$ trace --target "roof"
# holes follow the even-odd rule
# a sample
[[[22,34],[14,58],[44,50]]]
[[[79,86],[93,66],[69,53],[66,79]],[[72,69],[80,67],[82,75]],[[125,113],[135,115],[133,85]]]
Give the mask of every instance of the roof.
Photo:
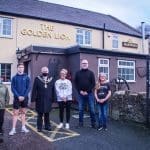
[[[105,30],[134,36],[139,37],[141,37],[141,33],[132,27],[116,18],[112,16],[86,10],[79,9],[62,5],[50,3],[45,2],[36,0],[0,0],[0,13],[3,14],[18,16],[41,19],[46,20],[63,23],[92,28],[97,29],[103,29],[105,23]]]
[[[79,53],[83,53],[97,55],[111,56],[126,57],[130,58],[145,59],[150,56],[143,54],[139,54],[126,52],[105,50],[101,49],[89,48],[82,47],[78,45],[64,48],[54,47],[50,47],[35,45],[31,45],[27,47],[20,51],[21,52],[27,51],[24,53],[30,53],[47,54],[55,54],[66,55],[70,55]]]

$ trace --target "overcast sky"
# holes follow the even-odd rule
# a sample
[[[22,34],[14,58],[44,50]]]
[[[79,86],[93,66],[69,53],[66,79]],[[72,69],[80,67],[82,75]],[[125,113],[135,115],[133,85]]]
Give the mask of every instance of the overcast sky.
[[[134,27],[138,27],[141,23],[141,22],[145,22],[148,24],[150,24],[150,0],[111,0],[42,0],[40,1],[45,1],[53,3],[60,4],[73,7],[78,8],[89,10],[102,13],[111,15],[130,25]]]

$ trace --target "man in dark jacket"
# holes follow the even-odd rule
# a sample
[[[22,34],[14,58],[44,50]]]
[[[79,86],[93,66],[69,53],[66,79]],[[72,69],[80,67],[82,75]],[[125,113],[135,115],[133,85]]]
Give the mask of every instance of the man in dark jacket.
[[[54,83],[53,78],[48,76],[49,71],[47,67],[42,67],[41,72],[42,74],[38,76],[35,78],[32,91],[31,102],[35,102],[35,104],[36,110],[38,114],[37,119],[37,128],[38,132],[42,132],[43,120],[42,118],[44,114],[45,131],[46,130],[51,131],[51,127],[49,118],[49,114],[51,110],[52,101],[54,96]]]
[[[81,70],[76,73],[75,78],[75,85],[78,92],[78,96],[79,112],[79,126],[83,126],[83,122],[84,108],[86,103],[88,103],[90,114],[91,120],[91,124],[92,128],[95,128],[95,122],[96,122],[95,118],[94,101],[94,97],[93,90],[95,86],[95,80],[94,73],[88,69],[88,61],[85,59],[81,61]]]
[[[20,113],[21,113],[22,127],[22,128],[21,132],[25,132],[26,133],[30,131],[25,127],[25,123],[26,121],[25,119],[26,109],[28,105],[28,96],[30,89],[30,79],[27,74],[24,73],[24,65],[25,64],[21,63],[17,65],[17,74],[12,78],[11,87],[12,92],[14,96],[13,107],[14,108],[13,115],[13,122],[12,129],[9,133],[9,135],[14,135],[16,132],[16,125],[19,114]]]

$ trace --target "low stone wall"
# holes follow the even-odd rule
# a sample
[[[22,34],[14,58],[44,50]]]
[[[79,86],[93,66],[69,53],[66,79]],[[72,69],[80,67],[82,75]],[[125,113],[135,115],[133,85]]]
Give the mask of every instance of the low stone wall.
[[[145,93],[131,94],[128,92],[119,91],[114,93],[109,102],[109,116],[114,119],[117,120],[129,120],[141,123],[145,123],[146,119],[146,97]]]

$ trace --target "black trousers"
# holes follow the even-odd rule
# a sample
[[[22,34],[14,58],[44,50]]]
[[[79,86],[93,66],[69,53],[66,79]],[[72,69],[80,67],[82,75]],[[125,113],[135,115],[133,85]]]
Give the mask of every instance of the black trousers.
[[[51,127],[49,117],[49,113],[38,113],[37,120],[37,127],[38,129],[42,129],[43,123],[43,114],[44,116],[44,122],[45,128],[50,128]]]
[[[70,119],[70,111],[71,105],[71,101],[65,101],[67,102],[60,101],[62,102],[58,102],[59,106],[59,114],[60,122],[63,122],[64,116],[64,109],[66,106],[66,122],[69,123]]]
[[[4,123],[4,119],[5,109],[0,109],[0,131],[2,131],[3,123]]]

